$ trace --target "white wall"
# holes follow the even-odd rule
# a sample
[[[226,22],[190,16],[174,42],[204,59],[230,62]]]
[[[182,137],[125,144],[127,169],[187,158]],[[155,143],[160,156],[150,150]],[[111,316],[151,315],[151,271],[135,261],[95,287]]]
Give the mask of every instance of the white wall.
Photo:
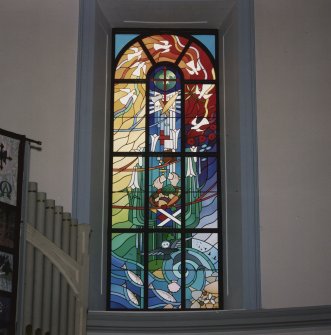
[[[331,269],[330,265],[331,253],[331,135],[330,89],[331,85],[331,0],[255,0],[258,137],[261,241],[262,283],[262,304],[264,308],[313,305],[331,304]]]
[[[331,198],[331,117],[329,100],[331,83],[331,0],[255,0],[258,140],[261,238],[262,286],[262,304],[264,308],[331,304],[330,236]],[[78,0],[1,0],[0,5],[0,127],[43,141],[43,148],[41,152],[33,150],[31,160],[31,180],[39,182],[39,190],[46,192],[67,210],[71,210],[73,150],[78,14]]]
[[[63,205],[66,211],[71,211],[73,158],[76,70],[76,59],[77,53],[79,0],[1,0],[0,5],[0,128],[23,134],[29,137],[43,142],[42,151],[32,150],[30,180],[38,182],[40,191],[47,192],[48,198],[55,199],[58,205]]]

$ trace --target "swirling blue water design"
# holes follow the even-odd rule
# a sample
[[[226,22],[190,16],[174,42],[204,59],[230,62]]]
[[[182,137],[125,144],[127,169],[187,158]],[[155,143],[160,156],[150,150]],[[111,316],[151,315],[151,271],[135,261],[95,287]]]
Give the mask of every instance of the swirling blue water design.
[[[112,309],[143,309],[144,301],[143,297],[144,291],[143,285],[140,285],[127,274],[129,270],[144,282],[143,273],[144,273],[142,265],[133,261],[129,261],[113,253],[111,259],[112,263],[111,286],[111,301],[110,305]],[[148,271],[148,309],[163,309],[167,306],[172,306],[173,310],[181,307],[181,288],[176,292],[169,292],[168,284],[175,282],[181,285],[181,251],[172,252],[170,259],[163,261],[162,270],[162,278],[156,276],[152,273]],[[204,253],[196,249],[190,248],[186,248],[186,268],[185,272],[186,300],[189,301],[192,299],[192,290],[203,290],[206,284],[206,277],[210,276],[213,272],[217,271],[217,263]]]

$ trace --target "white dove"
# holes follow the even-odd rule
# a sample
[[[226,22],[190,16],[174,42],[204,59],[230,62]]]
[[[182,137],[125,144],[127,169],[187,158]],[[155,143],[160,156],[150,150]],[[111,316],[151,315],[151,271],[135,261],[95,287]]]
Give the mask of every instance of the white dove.
[[[145,75],[146,73],[146,62],[137,62],[133,64],[129,67],[132,68],[136,68],[134,72],[133,71],[132,75],[137,76],[139,77],[141,72],[141,69]]]
[[[141,55],[143,51],[142,48],[140,51],[137,47],[133,47],[129,49],[131,50],[135,53],[128,54],[127,58],[128,60],[132,60],[133,58],[137,57],[138,61],[141,57]]]
[[[186,70],[188,71],[190,75],[194,75],[192,74],[198,75],[199,71],[201,71],[201,67],[199,63],[198,62],[196,66],[195,65],[193,60],[187,63],[186,64],[188,68],[191,68]]]
[[[196,95],[197,93],[199,99],[203,98],[207,100],[208,99],[212,96],[212,94],[208,94],[213,87],[215,85],[207,84],[203,84],[202,87],[201,92],[197,84],[195,92]]]
[[[126,95],[121,98],[120,97],[120,102],[124,105],[126,105],[131,98],[132,98],[134,102],[135,101],[137,97],[136,93],[135,95],[135,90],[131,90],[128,88],[123,88],[125,89],[120,89],[121,93],[122,92],[128,93]]]
[[[169,51],[172,46],[173,45],[169,44],[169,41],[166,40],[162,41],[159,42],[163,44],[154,43],[154,49],[157,50],[163,49],[164,50],[160,53],[170,52]]]
[[[203,126],[209,124],[209,122],[207,118],[203,118],[198,124],[197,121],[197,117],[196,117],[192,120],[191,124],[193,125],[192,129],[196,130],[198,132],[202,132],[203,130],[199,129]]]
[[[123,60],[117,67],[116,70],[120,69],[124,64],[130,61],[135,58],[137,58],[138,61],[142,56],[141,55],[143,51],[138,49],[139,48],[133,47],[129,49],[133,51],[133,53],[127,54],[127,59]]]

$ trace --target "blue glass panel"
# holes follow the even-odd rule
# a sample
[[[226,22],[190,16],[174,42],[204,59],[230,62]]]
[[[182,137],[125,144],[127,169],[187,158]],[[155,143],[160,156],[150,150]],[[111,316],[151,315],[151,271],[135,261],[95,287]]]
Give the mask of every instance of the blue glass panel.
[[[211,53],[214,58],[215,58],[215,36],[213,35],[193,35],[193,37],[194,37],[204,44],[204,46],[206,46]]]
[[[115,37],[115,57],[117,57],[117,56],[121,50],[125,45],[139,35],[137,34],[116,34]]]
[[[149,251],[148,260],[148,282],[149,286],[148,299],[148,309],[178,309],[181,304],[181,233],[150,233],[148,236],[148,247]]]
[[[218,228],[218,207],[217,209],[218,199],[221,195],[217,193],[217,157],[187,157],[186,160],[185,201],[185,222],[186,228]]]
[[[178,72],[166,66],[159,66],[154,69],[150,77],[149,90],[149,134],[150,152],[177,152],[181,150],[181,87],[180,78]]]
[[[185,265],[186,274],[185,278],[186,308],[193,309],[212,309],[219,308],[220,303],[219,298],[219,284],[218,280],[219,276],[218,249],[218,233],[198,233],[186,234]]]
[[[139,309],[143,308],[143,292],[144,272],[143,261],[144,243],[143,234],[129,233],[113,233],[111,237],[111,275],[110,282],[111,308],[116,309]]]

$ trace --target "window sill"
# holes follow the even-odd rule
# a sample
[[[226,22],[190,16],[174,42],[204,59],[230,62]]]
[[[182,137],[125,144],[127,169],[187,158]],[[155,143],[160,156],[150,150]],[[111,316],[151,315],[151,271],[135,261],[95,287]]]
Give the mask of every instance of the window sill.
[[[282,328],[285,329],[308,327],[331,326],[331,306],[319,306],[315,307],[289,308],[264,310],[249,310],[205,311],[157,312],[158,311],[144,312],[122,312],[100,311],[89,311],[87,325],[87,330],[94,334],[101,333],[113,334],[128,333],[136,334],[139,333],[167,334],[194,333],[202,334],[219,332],[224,331],[238,331]]]

